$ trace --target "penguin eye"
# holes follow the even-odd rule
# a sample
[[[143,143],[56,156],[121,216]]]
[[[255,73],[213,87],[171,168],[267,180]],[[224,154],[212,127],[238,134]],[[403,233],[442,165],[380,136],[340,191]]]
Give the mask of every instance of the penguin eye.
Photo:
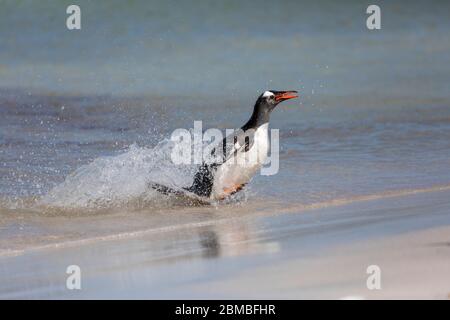
[[[270,100],[274,100],[275,99],[275,95],[271,95],[269,98]]]

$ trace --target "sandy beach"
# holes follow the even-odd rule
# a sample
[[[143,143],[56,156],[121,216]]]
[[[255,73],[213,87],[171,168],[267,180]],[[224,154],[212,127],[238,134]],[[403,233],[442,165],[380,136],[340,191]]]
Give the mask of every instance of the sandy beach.
[[[154,224],[154,215],[131,215],[130,220],[136,223],[125,232],[63,242],[50,241],[45,245],[27,246],[27,250],[2,250],[0,298],[49,298],[53,299],[92,298],[120,298],[237,299],[251,298],[280,299],[395,299],[399,298],[448,299],[450,292],[448,273],[450,269],[450,190],[442,191],[424,190],[406,195],[363,200],[315,209],[274,214],[265,212],[240,216],[234,215],[199,219],[207,213],[193,212],[175,227],[161,228],[144,228],[145,222]],[[80,266],[82,273],[82,290],[66,290],[66,267],[74,264]],[[381,290],[369,290],[366,286],[367,275],[366,270],[369,265],[378,265],[381,271]],[[114,217],[102,216],[104,223],[114,222]],[[170,214],[159,219],[174,220]],[[71,227],[80,230],[79,221]]]

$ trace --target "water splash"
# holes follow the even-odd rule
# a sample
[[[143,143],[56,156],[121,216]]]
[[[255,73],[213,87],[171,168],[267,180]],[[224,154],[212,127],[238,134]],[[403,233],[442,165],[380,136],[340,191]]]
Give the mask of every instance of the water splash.
[[[95,209],[109,207],[114,207],[132,204],[139,206],[150,203],[157,205],[166,200],[156,191],[148,187],[150,182],[156,182],[169,186],[179,188],[190,184],[196,169],[196,165],[174,165],[170,158],[172,149],[176,144],[166,138],[153,148],[140,147],[135,144],[131,145],[126,152],[119,155],[99,157],[89,164],[82,166],[67,177],[63,183],[55,187],[39,201],[39,205],[54,207]]]

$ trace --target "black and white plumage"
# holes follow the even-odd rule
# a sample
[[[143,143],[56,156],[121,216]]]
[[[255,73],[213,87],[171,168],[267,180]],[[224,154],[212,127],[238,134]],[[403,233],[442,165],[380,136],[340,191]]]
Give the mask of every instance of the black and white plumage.
[[[221,200],[241,190],[251,179],[261,167],[267,158],[270,146],[268,128],[270,114],[279,103],[286,100],[298,97],[296,91],[277,91],[271,90],[265,92],[258,97],[251,117],[245,125],[239,130],[226,137],[218,146],[213,149],[211,155],[216,161],[203,163],[195,175],[193,184],[186,190],[202,197],[206,197],[213,200]]]

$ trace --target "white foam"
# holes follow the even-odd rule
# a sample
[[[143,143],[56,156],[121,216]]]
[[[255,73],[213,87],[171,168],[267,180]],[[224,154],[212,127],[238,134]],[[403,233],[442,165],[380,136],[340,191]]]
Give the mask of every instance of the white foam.
[[[57,186],[40,200],[41,205],[71,208],[94,208],[120,205],[134,200],[138,198],[149,200],[160,196],[148,186],[151,181],[171,186],[188,186],[192,181],[194,166],[186,166],[174,165],[170,160],[170,156],[174,143],[166,139],[153,148],[140,147],[134,144],[125,152],[116,156],[107,156],[98,158],[89,164],[83,166],[67,177],[63,183]]]

